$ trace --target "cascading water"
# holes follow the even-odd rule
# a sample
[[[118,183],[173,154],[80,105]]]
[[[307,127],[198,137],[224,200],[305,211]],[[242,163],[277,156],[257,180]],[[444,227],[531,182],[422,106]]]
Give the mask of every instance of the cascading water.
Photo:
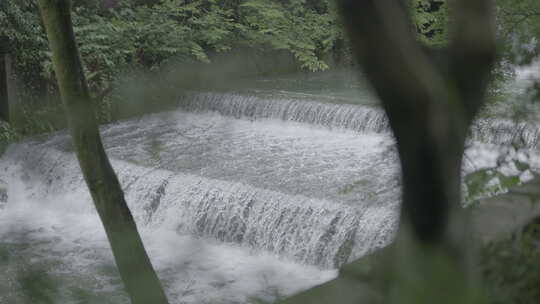
[[[394,227],[385,225],[396,221],[384,213],[379,215],[371,209],[365,218],[362,213],[368,210],[358,210],[342,204],[300,196],[294,196],[253,187],[245,184],[208,179],[193,175],[182,174],[160,169],[151,169],[116,160],[112,162],[124,187],[130,208],[141,225],[152,227],[166,226],[182,233],[214,238],[223,242],[234,243],[257,250],[271,252],[301,262],[326,267],[336,267],[350,260],[354,247],[361,252],[386,245],[389,240],[384,234],[378,238],[370,233],[374,220],[381,220],[389,234]],[[24,147],[14,146],[6,155],[12,165],[25,172],[32,172],[32,176],[45,181],[45,188],[34,188],[30,193],[37,197],[79,191],[85,187],[74,155],[49,149],[43,150],[41,146],[25,145]]]
[[[262,122],[257,124],[247,121],[227,119],[216,115],[186,114],[178,112],[157,114],[105,128],[103,134],[117,173],[135,213],[142,222],[149,225],[159,225],[165,222],[181,232],[213,237],[221,241],[237,243],[254,249],[272,252],[304,263],[327,267],[336,267],[359,255],[387,244],[390,240],[396,215],[398,181],[394,179],[396,167],[391,158],[380,160],[381,153],[391,154],[392,139],[370,136],[360,137],[352,133],[333,134],[327,131],[307,128],[303,126],[283,126],[275,122]],[[5,157],[9,162],[23,167],[23,171],[33,171],[32,175],[48,182],[46,193],[59,193],[84,188],[74,155],[56,149],[69,150],[68,136],[59,134],[44,142],[12,147]],[[151,138],[159,138],[163,146],[157,149]],[[380,178],[366,177],[374,175],[374,171],[378,171]],[[379,229],[389,230],[378,234],[373,232]]]
[[[538,148],[539,144],[540,126],[537,124],[526,122],[517,122],[506,119],[479,119],[473,125],[471,131],[472,136],[470,137],[474,140],[499,145],[513,145],[517,147]]]
[[[212,111],[237,118],[258,119],[266,118],[305,123],[322,126],[333,129],[343,129],[362,132],[390,133],[389,124],[383,110],[370,106],[363,106],[320,102],[315,100],[288,99],[281,96],[273,97],[262,97],[253,94],[191,93],[181,97],[179,103],[181,107],[189,111],[202,112]],[[515,122],[509,119],[484,118],[476,120],[471,129],[471,140],[501,145],[514,144],[521,147],[538,148],[540,128],[538,124],[523,122]]]
[[[340,104],[331,104],[309,100],[274,98],[262,98],[255,95],[237,94],[202,93],[184,95],[180,101],[180,105],[188,110],[201,112],[214,111],[224,115],[240,118],[258,119],[266,118],[305,123],[333,128],[367,132],[387,132],[389,127],[386,118],[380,110],[373,107],[359,107],[354,105]]]
[[[106,146],[153,261],[173,303],[248,303],[261,298],[269,300],[325,281],[335,275],[334,268],[392,242],[398,224],[399,204],[399,180],[397,156],[386,118],[379,109],[372,107],[240,94],[197,93],[184,96],[177,111],[149,115],[103,127],[102,132]],[[115,304],[126,300],[115,292],[121,285],[116,272],[101,270],[112,266],[112,258],[83,181],[67,133],[60,133],[11,146],[0,161],[0,178],[9,182],[9,202],[0,213],[0,237],[7,239],[0,251],[30,244],[38,251],[24,251],[22,265],[36,259],[48,261],[54,275],[72,279],[61,283],[92,288],[104,296],[94,303],[116,294]],[[479,120],[473,129],[469,154],[477,156],[467,160],[463,169],[467,172],[496,163],[496,154],[484,156],[494,145],[477,144],[478,140],[493,144],[508,144],[517,138],[508,134],[510,129],[522,135],[525,146],[536,147],[538,133],[535,124],[514,129],[505,121]],[[16,282],[19,269],[8,268],[11,280]],[[67,304],[75,291],[69,294],[55,295]],[[5,299],[20,301],[21,294],[13,294]],[[0,289],[6,286],[6,280],[0,282]],[[58,270],[51,265],[63,265]],[[44,217],[35,216],[44,211]]]

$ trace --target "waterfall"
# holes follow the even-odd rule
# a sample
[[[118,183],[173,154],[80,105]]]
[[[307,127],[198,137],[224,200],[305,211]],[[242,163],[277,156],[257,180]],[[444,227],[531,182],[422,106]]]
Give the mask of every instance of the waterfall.
[[[313,96],[288,98],[286,94],[189,93],[182,97],[177,111],[150,114],[104,126],[101,130],[105,147],[117,174],[154,266],[174,303],[247,303],[255,293],[275,301],[277,287],[284,296],[335,278],[339,266],[390,244],[394,239],[399,222],[400,192],[399,161],[395,141],[390,135],[388,121],[381,108],[307,100]],[[11,145],[0,160],[0,216],[4,225],[0,227],[7,248],[26,246],[13,270],[44,260],[51,272],[74,286],[96,289],[106,286],[114,279],[117,287],[105,291],[104,299],[122,289],[119,278],[105,269],[114,268],[112,254],[83,179],[67,132],[58,132]],[[538,144],[538,125],[530,123],[517,123],[502,119],[478,119],[472,127],[463,170],[464,175],[478,169],[496,167],[502,150],[514,150],[500,145],[515,145],[536,148]],[[508,157],[509,170],[513,169],[511,157],[520,157],[520,150]],[[540,157],[536,157],[533,168],[540,168]],[[5,200],[4,181],[10,196]],[[11,282],[7,274],[1,286]],[[20,302],[16,295],[11,302]]]
[[[203,93],[184,97],[180,106],[192,114],[181,111],[155,114],[103,127],[104,141],[137,222],[148,229],[166,228],[184,234],[269,253],[305,264],[334,268],[390,243],[397,228],[399,209],[399,184],[397,158],[393,141],[389,137],[387,120],[380,109],[363,106],[264,98],[250,95]],[[10,168],[28,185],[26,191],[36,198],[73,193],[82,200],[91,202],[66,134],[61,132],[48,137],[11,146],[1,161],[3,167]],[[498,144],[512,144],[520,137],[524,146],[536,147],[538,139],[537,125],[500,120],[479,119],[472,128],[471,140]],[[283,125],[279,120],[302,123],[297,125]],[[355,132],[337,132],[327,129],[343,129]],[[322,125],[322,130],[307,125]],[[372,132],[360,136],[358,132]]]
[[[538,148],[539,141],[540,125],[528,122],[517,122],[507,119],[478,119],[473,125],[471,129],[471,140],[499,145],[513,145],[517,147]]]
[[[188,93],[180,98],[179,105],[185,110],[197,112],[216,112],[222,115],[253,120],[262,119],[273,119],[317,125],[332,129],[341,129],[362,132],[389,133],[389,124],[387,118],[382,110],[374,107],[359,105],[330,103],[294,98],[260,96],[251,94],[219,93]],[[516,145],[520,147],[537,148],[539,139],[540,128],[538,124],[527,122],[515,122],[509,119],[497,118],[482,118],[475,121],[471,128],[470,140],[502,145]]]
[[[214,111],[224,115],[238,118],[261,119],[274,119],[325,126],[332,129],[344,129],[377,133],[386,132],[389,128],[387,119],[381,110],[371,107],[364,107],[342,104],[332,104],[309,100],[274,98],[262,98],[254,95],[210,93],[198,93],[184,95],[180,101],[180,106],[188,110],[197,112]]]
[[[240,183],[205,178],[189,174],[182,174],[162,169],[149,168],[113,158],[112,163],[124,188],[127,200],[138,224],[149,228],[166,226],[184,234],[188,234],[275,254],[299,262],[327,268],[337,267],[353,259],[390,243],[396,228],[398,211],[392,212],[380,206],[356,208],[334,202],[297,195],[293,196]],[[75,193],[90,205],[90,198],[83,180],[74,154],[44,147],[37,143],[24,143],[10,146],[2,160],[3,171],[10,169],[27,182],[29,193],[35,197],[44,197],[62,193]]]

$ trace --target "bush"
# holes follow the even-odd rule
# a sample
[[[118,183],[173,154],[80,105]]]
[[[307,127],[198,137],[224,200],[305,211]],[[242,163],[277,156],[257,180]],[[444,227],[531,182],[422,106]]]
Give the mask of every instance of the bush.
[[[489,244],[483,248],[481,258],[481,265],[486,284],[487,292],[490,299],[490,303],[497,304],[505,304],[509,303],[518,304],[530,304],[537,303],[540,298],[540,260],[540,227],[538,223],[527,227],[523,233],[517,234],[510,238]]]

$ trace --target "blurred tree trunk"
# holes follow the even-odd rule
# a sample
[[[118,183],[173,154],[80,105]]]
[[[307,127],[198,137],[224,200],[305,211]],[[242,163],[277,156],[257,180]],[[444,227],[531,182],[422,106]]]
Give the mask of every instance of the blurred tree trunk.
[[[7,55],[2,53],[0,49],[0,119],[5,120],[3,121],[10,122],[9,107],[9,92],[8,83],[9,79],[8,70],[9,70],[8,66],[8,62]]]
[[[382,291],[387,298],[382,303],[477,303],[478,297],[471,271],[468,244],[469,233],[461,206],[461,177],[462,157],[469,126],[482,105],[495,56],[494,9],[490,0],[455,0],[451,2],[451,38],[447,49],[429,50],[419,43],[411,23],[407,1],[393,0],[338,0],[356,58],[379,97],[386,112],[397,143],[402,172],[402,217],[396,244],[382,256],[383,263],[376,266],[366,277],[365,267],[360,260],[343,268],[338,279],[285,301],[287,303],[324,303],[333,296],[336,303],[356,303],[366,298],[357,293],[367,290],[365,280],[372,276],[380,276],[383,271],[391,273],[383,281]]]
[[[0,118],[6,122],[11,122],[10,108],[11,98],[14,93],[10,87],[11,60],[10,57],[9,40],[7,36],[0,36]]]
[[[420,242],[429,246],[441,246],[451,240],[449,225],[450,210],[459,212],[461,200],[461,164],[468,128],[481,107],[495,57],[495,43],[493,17],[494,9],[490,0],[456,0],[452,2],[454,13],[451,24],[453,34],[447,50],[426,51],[418,42],[412,29],[404,1],[394,0],[341,0],[342,10],[355,53],[365,73],[381,100],[396,139],[401,161],[403,188],[403,227],[411,228],[414,236]]]
[[[83,174],[104,227],[112,249],[120,274],[125,285],[126,290],[134,304],[166,304],[167,300],[159,281],[145,250],[132,215],[125,201],[124,195],[120,185],[103,147],[83,71],[82,65],[74,35],[71,18],[71,0],[39,0],[38,2],[53,55],[53,62],[70,128],[76,152]]]

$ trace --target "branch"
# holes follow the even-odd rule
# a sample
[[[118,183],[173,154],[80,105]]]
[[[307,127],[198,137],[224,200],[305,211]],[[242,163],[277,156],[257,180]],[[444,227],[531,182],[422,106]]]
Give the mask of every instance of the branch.
[[[423,120],[429,116],[432,109],[432,100],[439,100],[438,96],[445,96],[445,81],[434,64],[423,50],[417,40],[403,0],[341,0],[340,7],[355,51],[360,63],[382,101],[384,107],[390,119],[394,132],[398,132],[410,130],[412,124],[418,123],[418,109],[422,109],[420,114]]]
[[[455,0],[453,9],[450,50],[450,67],[452,76],[460,98],[458,98],[462,103],[469,123],[470,123],[482,105],[484,94],[490,78],[490,72],[496,57],[495,17],[494,10],[494,6],[491,0]]]

